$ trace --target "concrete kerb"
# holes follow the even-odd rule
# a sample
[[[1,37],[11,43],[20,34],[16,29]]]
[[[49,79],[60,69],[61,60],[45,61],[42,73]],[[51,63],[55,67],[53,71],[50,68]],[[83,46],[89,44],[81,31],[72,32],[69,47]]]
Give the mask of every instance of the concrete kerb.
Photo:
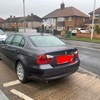
[[[0,100],[9,100],[7,96],[0,90]]]
[[[94,76],[95,78],[99,78],[100,80],[100,76],[96,74],[89,71],[82,68],[78,68],[80,69],[76,72],[83,74],[89,75],[90,76]]]

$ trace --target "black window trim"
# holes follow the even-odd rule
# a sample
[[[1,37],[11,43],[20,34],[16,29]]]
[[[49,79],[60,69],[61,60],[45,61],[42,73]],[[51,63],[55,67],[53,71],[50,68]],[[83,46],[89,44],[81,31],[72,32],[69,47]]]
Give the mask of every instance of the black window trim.
[[[18,46],[18,47],[22,47],[23,48],[24,47],[26,42],[25,41],[24,37],[22,35],[22,38]],[[24,46],[20,46],[21,43],[24,38]]]

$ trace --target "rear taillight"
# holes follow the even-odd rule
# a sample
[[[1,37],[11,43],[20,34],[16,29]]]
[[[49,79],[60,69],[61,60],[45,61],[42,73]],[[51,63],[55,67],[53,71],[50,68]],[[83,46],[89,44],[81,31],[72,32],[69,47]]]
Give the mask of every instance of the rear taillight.
[[[39,55],[36,60],[37,64],[48,64],[52,61],[53,57],[54,56],[43,54],[41,55]]]
[[[75,51],[73,57],[74,58],[70,61],[68,62],[72,63],[75,63],[78,59],[79,58],[78,55],[78,51]]]
[[[78,56],[78,51],[75,51],[74,56],[76,58],[78,58],[79,54]]]

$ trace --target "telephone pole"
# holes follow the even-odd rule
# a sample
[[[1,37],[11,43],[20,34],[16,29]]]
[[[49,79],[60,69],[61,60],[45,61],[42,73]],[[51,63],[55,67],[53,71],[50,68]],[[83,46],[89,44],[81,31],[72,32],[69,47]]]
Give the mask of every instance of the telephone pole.
[[[91,37],[91,41],[93,38],[94,26],[95,13],[96,0],[94,0],[94,8],[93,13],[92,24],[92,28]]]
[[[26,32],[26,25],[25,14],[25,0],[23,0],[23,11],[24,23],[24,32]]]

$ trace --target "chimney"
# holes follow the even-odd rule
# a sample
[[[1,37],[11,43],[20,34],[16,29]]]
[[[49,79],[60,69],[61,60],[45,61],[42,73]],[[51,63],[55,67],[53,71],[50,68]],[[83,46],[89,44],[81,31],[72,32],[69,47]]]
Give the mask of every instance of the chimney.
[[[12,15],[10,15],[10,18],[12,18]]]
[[[15,16],[12,17],[15,18]]]
[[[61,3],[60,9],[63,10],[65,8],[65,4],[63,3]]]
[[[33,16],[33,13],[31,13],[31,16]]]
[[[27,17],[30,17],[30,15],[27,15]]]

